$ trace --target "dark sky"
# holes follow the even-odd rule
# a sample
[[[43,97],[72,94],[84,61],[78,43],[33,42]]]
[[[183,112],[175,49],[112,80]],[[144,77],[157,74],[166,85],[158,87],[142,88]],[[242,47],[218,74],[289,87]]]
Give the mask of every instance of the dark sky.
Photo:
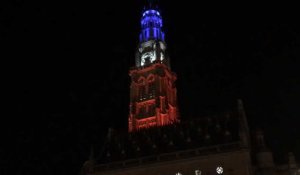
[[[11,116],[4,121],[6,137],[10,140],[3,144],[9,151],[0,150],[2,160],[0,174],[39,174],[76,174],[88,156],[90,145],[102,142],[108,127],[126,129],[127,125],[130,80],[128,74],[129,67],[134,66],[134,56],[138,42],[139,22],[144,2],[139,0],[127,1],[97,2],[71,1],[27,2],[23,0],[17,0],[1,7],[1,39],[7,47],[1,48],[8,53],[5,76],[8,80],[8,91]],[[300,131],[299,127],[300,81],[298,72],[300,51],[299,44],[299,23],[290,23],[274,18],[254,17],[255,12],[251,12],[246,15],[235,10],[227,9],[222,11],[192,2],[161,1],[160,5],[172,69],[178,76],[177,86],[180,112],[183,119],[203,116],[210,112],[225,109],[238,98],[243,98],[251,129],[258,127],[264,128],[269,147],[276,152],[275,158],[282,161],[286,152],[293,151],[300,160]],[[235,15],[228,15],[228,11]]]

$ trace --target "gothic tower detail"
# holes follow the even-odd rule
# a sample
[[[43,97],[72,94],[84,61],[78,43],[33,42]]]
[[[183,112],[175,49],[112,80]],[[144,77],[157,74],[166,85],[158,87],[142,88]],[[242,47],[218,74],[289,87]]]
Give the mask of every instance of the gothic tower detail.
[[[144,128],[157,127],[174,123],[179,121],[179,117],[177,103],[177,92],[175,82],[177,77],[175,73],[171,71],[168,55],[166,51],[165,35],[162,29],[163,24],[161,15],[158,9],[150,7],[143,11],[141,19],[141,31],[139,37],[139,43],[136,54],[135,65],[129,72],[131,78],[130,93],[130,109],[128,121],[129,127],[129,132],[136,131]]]

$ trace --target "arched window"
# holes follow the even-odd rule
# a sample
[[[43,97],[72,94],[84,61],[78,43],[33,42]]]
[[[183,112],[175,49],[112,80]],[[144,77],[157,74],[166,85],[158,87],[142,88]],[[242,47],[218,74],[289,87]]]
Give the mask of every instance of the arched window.
[[[155,104],[150,104],[148,109],[149,111],[149,115],[151,116],[155,116],[156,112],[155,111]]]
[[[154,82],[150,82],[148,86],[148,90],[149,98],[153,98],[155,95],[155,83]]]
[[[142,100],[146,99],[146,89],[144,85],[140,85],[139,88],[139,99]]]
[[[154,75],[150,74],[152,75],[150,75],[147,77],[148,87],[148,92],[147,92],[149,96],[149,98],[153,98],[155,94],[155,80]]]
[[[138,99],[141,100],[145,99],[146,92],[145,83],[145,79],[144,77],[140,77],[138,80]]]
[[[146,107],[145,106],[141,106],[139,110],[138,116],[140,117],[138,118],[142,118],[146,117]]]

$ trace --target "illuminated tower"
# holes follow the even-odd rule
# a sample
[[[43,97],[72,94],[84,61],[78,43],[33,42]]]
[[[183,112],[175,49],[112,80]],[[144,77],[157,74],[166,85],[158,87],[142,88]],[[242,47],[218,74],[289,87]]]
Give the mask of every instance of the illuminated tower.
[[[162,30],[162,18],[158,10],[150,6],[142,13],[141,24],[141,30],[139,38],[140,41],[136,52],[135,65],[129,72],[131,78],[130,93],[130,109],[128,121],[129,127],[129,132],[151,127],[167,125],[175,122],[179,122],[179,117],[177,103],[177,92],[175,84],[176,78],[176,74],[171,71],[168,57],[166,50],[165,36]]]

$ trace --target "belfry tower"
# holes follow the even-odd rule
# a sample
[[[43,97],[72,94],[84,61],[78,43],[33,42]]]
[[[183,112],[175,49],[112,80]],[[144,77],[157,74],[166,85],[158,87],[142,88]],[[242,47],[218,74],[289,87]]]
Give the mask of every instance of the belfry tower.
[[[130,93],[130,109],[128,121],[129,127],[129,132],[136,131],[145,128],[161,126],[179,122],[179,116],[177,104],[177,92],[175,84],[176,78],[176,74],[171,71],[168,55],[166,51],[165,35],[162,29],[163,21],[162,23],[162,18],[158,9],[152,7],[151,3],[149,3],[149,7],[144,9],[141,20],[141,30],[139,38],[139,43],[136,54],[135,65],[129,72],[131,78]]]

